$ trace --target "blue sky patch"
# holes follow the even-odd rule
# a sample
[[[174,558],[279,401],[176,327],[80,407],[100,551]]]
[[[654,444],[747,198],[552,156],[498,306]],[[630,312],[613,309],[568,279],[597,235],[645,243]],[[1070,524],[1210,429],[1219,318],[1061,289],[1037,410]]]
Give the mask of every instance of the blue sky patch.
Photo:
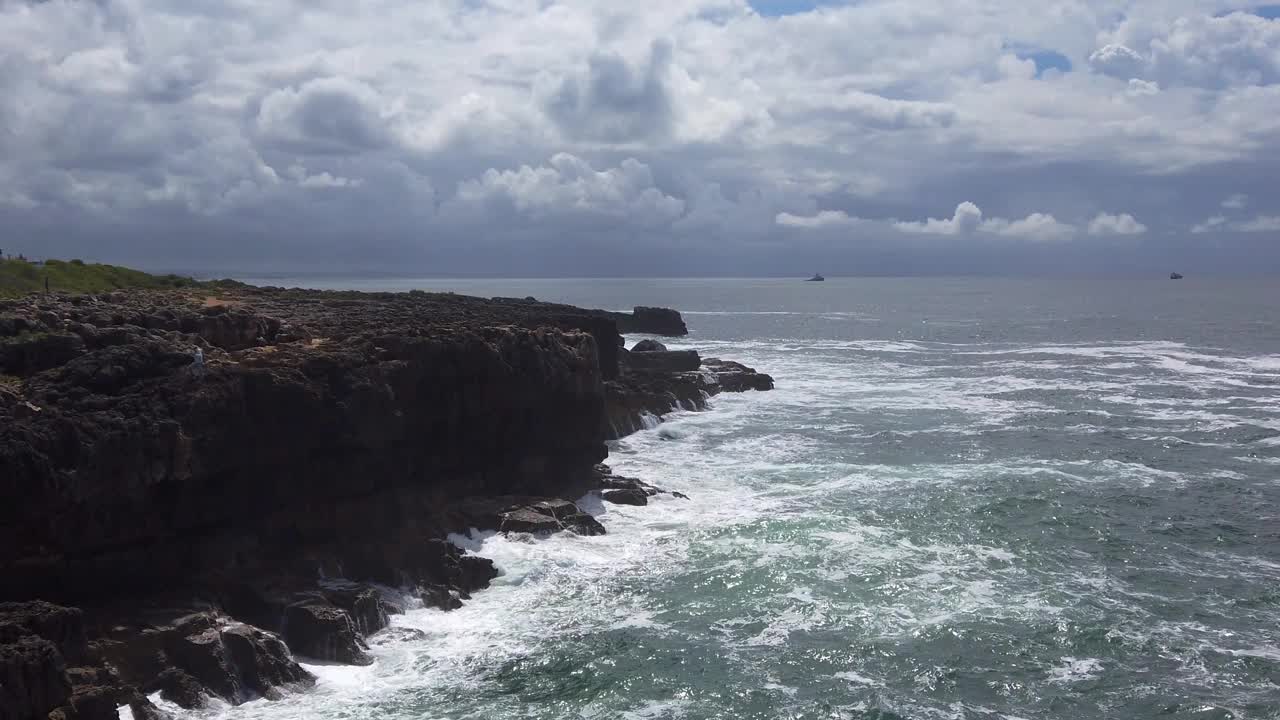
[[[805,13],[813,10],[820,5],[832,3],[815,0],[750,0],[751,7],[762,16],[775,17]]]
[[[1036,50],[1032,51],[1019,51],[1016,56],[1024,60],[1029,59],[1034,61],[1036,65],[1036,76],[1040,77],[1045,73],[1051,70],[1056,70],[1066,73],[1071,71],[1073,66],[1069,58],[1059,52],[1051,50]]]

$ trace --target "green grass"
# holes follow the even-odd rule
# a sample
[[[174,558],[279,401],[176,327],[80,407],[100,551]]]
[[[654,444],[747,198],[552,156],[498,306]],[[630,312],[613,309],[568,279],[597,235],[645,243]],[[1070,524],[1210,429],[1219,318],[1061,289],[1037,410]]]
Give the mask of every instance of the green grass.
[[[79,260],[64,261],[50,260],[40,264],[14,259],[0,259],[0,297],[15,297],[44,290],[47,276],[51,292],[98,293],[130,288],[174,288],[197,287],[205,285],[188,277],[176,275],[155,275],[124,267],[101,264],[89,264]]]

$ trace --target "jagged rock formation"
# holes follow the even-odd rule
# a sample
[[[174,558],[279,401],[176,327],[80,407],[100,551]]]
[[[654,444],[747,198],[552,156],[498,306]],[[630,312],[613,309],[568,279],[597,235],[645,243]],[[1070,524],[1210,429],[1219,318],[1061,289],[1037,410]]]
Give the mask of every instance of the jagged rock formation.
[[[145,694],[156,692],[186,708],[216,697],[235,703],[312,681],[293,656],[348,663],[369,662],[367,637],[387,627],[388,615],[402,610],[370,584],[406,588],[430,606],[451,610],[497,575],[491,561],[464,553],[444,539],[448,532],[474,527],[509,532],[603,534],[600,523],[564,498],[599,489],[609,501],[641,504],[658,491],[634,479],[612,477],[596,465],[607,456],[606,440],[636,426],[643,415],[704,406],[708,396],[723,390],[769,389],[773,379],[736,364],[701,359],[692,351],[626,353],[618,325],[672,335],[687,333],[678,313],[645,307],[627,315],[520,300],[485,300],[454,295],[329,293],[244,288],[216,297],[169,291],[0,301],[0,517],[0,599],[18,602],[0,607],[0,705],[6,717],[106,718],[128,704],[139,719],[156,715]],[[86,611],[31,601],[36,598],[83,606]]]

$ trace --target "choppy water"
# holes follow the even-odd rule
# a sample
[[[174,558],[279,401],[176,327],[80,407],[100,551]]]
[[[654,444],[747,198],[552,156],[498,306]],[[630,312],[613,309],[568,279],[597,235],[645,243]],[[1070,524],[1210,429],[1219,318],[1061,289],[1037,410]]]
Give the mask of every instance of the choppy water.
[[[648,508],[596,507],[610,535],[525,541],[491,536],[464,539],[504,571],[493,587],[457,612],[413,611],[394,622],[426,631],[426,640],[380,644],[370,668],[318,667],[322,681],[312,693],[205,713],[233,718],[1264,718],[1280,717],[1280,294],[1264,284],[1196,282],[1080,283],[979,280],[687,281],[411,282],[406,287],[444,287],[477,294],[526,295],[612,309],[648,302],[681,308],[694,334],[674,344],[747,362],[776,375],[777,391],[718,397],[708,413],[686,413],[616,444],[615,469],[691,495],[691,502],[660,498]]]

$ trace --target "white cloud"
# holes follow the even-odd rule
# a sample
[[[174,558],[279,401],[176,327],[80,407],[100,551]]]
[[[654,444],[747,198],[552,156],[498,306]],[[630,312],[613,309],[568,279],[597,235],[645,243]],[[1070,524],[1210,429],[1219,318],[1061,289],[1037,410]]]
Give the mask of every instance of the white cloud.
[[[1140,54],[1131,48],[1118,44],[1108,44],[1094,51],[1089,57],[1089,63],[1094,70],[1101,73],[1122,79],[1136,78],[1144,72],[1146,62]]]
[[[1147,232],[1147,226],[1137,221],[1132,215],[1127,213],[1117,214],[1100,213],[1088,224],[1088,234],[1095,236],[1120,235],[1138,235]]]
[[[1060,222],[1052,214],[1034,213],[1022,219],[1012,220],[1001,218],[985,218],[980,208],[972,202],[964,202],[958,205],[951,219],[928,219],[924,221],[900,221],[893,224],[901,232],[949,235],[962,235],[980,232],[1008,237],[1040,241],[1049,241],[1065,239],[1073,235],[1077,229],[1072,225]]]
[[[1158,83],[1134,78],[1128,80],[1128,87],[1127,94],[1131,97],[1142,97],[1156,95],[1160,93],[1160,87]]]
[[[902,232],[951,235],[970,233],[979,229],[983,224],[983,215],[981,209],[973,203],[965,201],[958,205],[952,217],[948,219],[936,219],[932,218],[918,222],[904,221],[894,223],[894,227]]]
[[[1224,208],[1237,210],[1246,207],[1248,203],[1248,196],[1243,194],[1235,194],[1223,200],[1221,206]]]
[[[1201,234],[1221,229],[1226,229],[1227,225],[1227,218],[1223,216],[1213,216],[1191,227],[1191,232],[1195,234]]]
[[[568,153],[558,153],[546,165],[535,167],[526,165],[514,170],[489,169],[479,179],[462,182],[458,188],[454,210],[465,208],[484,210],[505,207],[527,217],[545,219],[563,216],[588,216],[630,220],[647,227],[672,223],[684,213],[685,201],[666,194],[656,186],[650,167],[629,157],[617,167],[596,171],[584,160]]]
[[[1280,216],[1274,215],[1260,215],[1250,220],[1233,223],[1232,226],[1236,231],[1249,233],[1266,232],[1280,232]]]
[[[863,220],[849,215],[843,211],[821,211],[813,215],[805,216],[796,215],[788,212],[779,213],[775,219],[777,225],[796,228],[823,228],[835,226],[846,226],[855,225]]]
[[[999,218],[985,221],[980,228],[986,232],[991,232],[1004,236],[1045,242],[1063,240],[1075,235],[1076,229],[1074,225],[1060,222],[1052,215],[1043,213],[1034,213],[1020,220],[1007,221]]]
[[[1197,234],[1212,232],[1249,233],[1280,232],[1280,215],[1259,215],[1247,220],[1229,221],[1225,216],[1214,216],[1192,227],[1191,232]]]

